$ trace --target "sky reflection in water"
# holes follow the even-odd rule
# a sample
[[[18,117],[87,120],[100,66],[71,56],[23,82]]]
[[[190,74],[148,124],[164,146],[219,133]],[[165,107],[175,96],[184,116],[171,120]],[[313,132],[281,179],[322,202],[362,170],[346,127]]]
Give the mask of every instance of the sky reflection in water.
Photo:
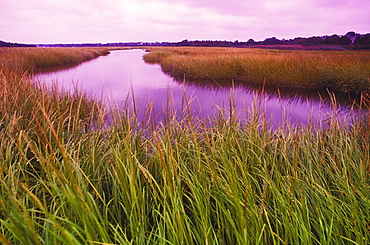
[[[83,63],[73,68],[66,69],[53,72],[47,72],[36,75],[35,79],[49,85],[57,82],[59,86],[69,90],[77,87],[98,98],[102,97],[108,104],[116,103],[122,106],[134,93],[136,104],[140,106],[141,117],[149,104],[152,104],[157,120],[161,120],[164,112],[169,105],[180,114],[183,109],[184,95],[186,95],[187,101],[191,101],[190,106],[192,113],[201,117],[212,117],[219,112],[218,108],[224,108],[227,116],[231,100],[239,119],[248,118],[251,110],[257,107],[265,116],[272,125],[280,125],[285,118],[295,125],[305,124],[311,119],[315,122],[327,119],[334,115],[331,107],[329,98],[322,98],[316,91],[289,89],[264,88],[264,94],[261,88],[240,86],[236,81],[234,86],[212,81],[207,83],[194,81],[190,82],[180,82],[163,73],[159,65],[146,64],[141,57],[146,53],[142,50],[135,49],[130,50],[111,51],[111,54]],[[345,123],[353,116],[349,105],[339,105],[336,111],[341,121]]]

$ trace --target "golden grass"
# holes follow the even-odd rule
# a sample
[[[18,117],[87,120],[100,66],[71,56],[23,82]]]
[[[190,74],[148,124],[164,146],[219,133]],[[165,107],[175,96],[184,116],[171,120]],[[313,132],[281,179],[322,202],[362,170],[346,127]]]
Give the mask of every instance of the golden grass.
[[[108,54],[111,48],[0,48],[0,70],[5,74],[12,73],[23,74],[24,72],[31,73],[41,68],[46,67],[77,64],[97,57],[99,56]]]
[[[185,47],[172,48],[158,48],[150,49],[151,53],[145,55],[144,59],[149,62],[155,62],[160,63],[163,70],[174,77],[192,79],[222,79],[237,80],[246,83],[263,83],[285,87],[324,89],[328,88],[343,93],[370,93],[370,52],[366,51],[357,52],[349,51],[289,51],[258,49],[216,48],[201,48]]]

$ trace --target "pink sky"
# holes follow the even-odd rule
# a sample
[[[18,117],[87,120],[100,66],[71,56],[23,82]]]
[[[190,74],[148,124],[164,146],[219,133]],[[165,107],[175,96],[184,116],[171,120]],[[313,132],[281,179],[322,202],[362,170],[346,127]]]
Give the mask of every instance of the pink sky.
[[[370,33],[370,0],[0,0],[0,40],[25,43],[63,43],[137,41],[180,41],[184,39],[195,40],[247,40],[251,38],[259,40],[274,36],[278,38],[308,37],[313,35],[344,34],[349,31],[354,31],[358,33]]]

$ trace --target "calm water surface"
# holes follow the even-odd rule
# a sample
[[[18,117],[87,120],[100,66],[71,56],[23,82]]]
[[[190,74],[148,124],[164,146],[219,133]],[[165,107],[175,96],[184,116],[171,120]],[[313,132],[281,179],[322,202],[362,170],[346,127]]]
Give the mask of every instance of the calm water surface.
[[[274,125],[281,125],[282,120],[288,120],[295,125],[306,124],[309,120],[314,122],[329,119],[336,114],[344,124],[352,117],[350,106],[340,104],[334,111],[330,105],[330,99],[313,91],[301,91],[293,89],[276,90],[275,88],[265,88],[263,94],[261,88],[244,87],[237,84],[233,87],[212,81],[204,82],[179,82],[163,73],[159,65],[153,65],[145,63],[142,58],[145,52],[139,49],[127,50],[113,51],[108,55],[86,62],[72,68],[51,72],[46,72],[36,75],[35,79],[49,85],[57,82],[58,86],[68,89],[73,89],[77,87],[94,97],[103,98],[107,104],[117,104],[121,106],[129,101],[131,103],[133,95],[137,106],[142,115],[150,105],[151,110],[156,113],[157,120],[161,120],[169,105],[180,114],[183,109],[184,101],[190,102],[190,108],[193,114],[202,117],[212,117],[222,108],[227,116],[231,105],[240,119],[247,118],[253,108],[257,108],[263,112],[265,117]]]

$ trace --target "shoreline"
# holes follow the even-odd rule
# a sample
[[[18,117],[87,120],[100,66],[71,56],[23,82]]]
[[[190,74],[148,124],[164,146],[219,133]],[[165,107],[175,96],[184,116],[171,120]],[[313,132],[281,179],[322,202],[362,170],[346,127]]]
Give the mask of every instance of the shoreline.
[[[181,47],[175,48],[162,49],[158,48],[148,50],[152,51],[144,56],[144,60],[149,63],[155,63],[160,64],[163,71],[173,77],[184,77],[195,80],[207,79],[218,80],[236,80],[250,84],[263,84],[291,88],[328,90],[342,94],[349,94],[359,96],[363,95],[370,96],[370,52],[366,51],[336,51],[286,50],[251,48],[242,49],[228,48],[197,48]]]

